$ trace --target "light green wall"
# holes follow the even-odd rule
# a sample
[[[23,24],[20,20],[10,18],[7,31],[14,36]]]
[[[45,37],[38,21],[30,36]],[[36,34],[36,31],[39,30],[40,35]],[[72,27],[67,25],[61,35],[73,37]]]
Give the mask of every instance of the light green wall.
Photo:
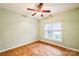
[[[63,36],[62,34],[63,41],[64,42],[60,43],[53,41],[52,42],[62,45],[67,46],[73,48],[79,49],[78,42],[79,44],[79,8],[69,11],[59,14],[57,14],[53,16],[47,17],[49,18],[42,19],[39,21],[38,21],[34,19],[32,19],[28,17],[24,17],[20,14],[16,13],[12,11],[7,10],[2,8],[0,8],[0,51],[3,50],[13,47],[18,46],[16,45],[26,44],[38,38],[39,39],[44,39],[43,33],[44,33],[43,29],[43,25],[46,23],[51,23],[61,21],[63,24],[63,29],[62,27],[63,31]],[[38,34],[37,32],[38,29]]]
[[[40,26],[39,31],[39,35],[40,39],[44,39],[43,32],[44,34],[44,30],[43,27],[45,23],[51,23],[61,21],[63,25],[62,28],[63,26],[62,31],[62,36],[63,42],[61,43],[56,42],[52,40],[53,42],[58,44],[72,48],[79,49],[79,8],[78,8],[68,11],[58,14],[57,14],[53,16],[51,16],[48,18],[40,20],[40,24],[39,28]]]
[[[24,17],[20,14],[16,13],[12,11],[7,10],[2,8],[0,8],[0,51],[13,47],[23,44],[26,44],[36,39],[37,39],[37,21],[34,19],[32,19],[28,17]]]

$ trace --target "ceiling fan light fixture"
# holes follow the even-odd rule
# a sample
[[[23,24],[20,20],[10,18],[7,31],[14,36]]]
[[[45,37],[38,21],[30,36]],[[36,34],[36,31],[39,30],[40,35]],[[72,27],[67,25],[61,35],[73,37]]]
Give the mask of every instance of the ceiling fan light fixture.
[[[41,12],[37,12],[37,15],[41,15]]]

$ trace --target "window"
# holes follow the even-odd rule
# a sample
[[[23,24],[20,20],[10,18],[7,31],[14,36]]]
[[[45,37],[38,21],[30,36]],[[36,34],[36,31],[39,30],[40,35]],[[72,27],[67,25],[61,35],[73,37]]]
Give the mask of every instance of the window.
[[[49,24],[44,24],[44,38],[48,39],[52,39],[59,42],[62,42],[62,34],[61,36],[62,32],[61,34],[62,29],[62,25],[61,22],[55,22],[57,23]]]
[[[45,38],[47,39],[51,39],[52,32],[51,31],[51,24],[45,24],[44,28],[45,32],[44,35],[45,33]]]

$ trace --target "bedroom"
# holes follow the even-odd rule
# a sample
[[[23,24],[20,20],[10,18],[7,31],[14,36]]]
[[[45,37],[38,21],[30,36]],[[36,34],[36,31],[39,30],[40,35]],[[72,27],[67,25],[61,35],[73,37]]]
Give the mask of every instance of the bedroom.
[[[26,55],[33,56],[31,55],[38,56],[36,55],[41,56],[64,56],[62,55],[71,56],[75,55],[79,56],[79,4],[77,3],[0,3],[0,55],[7,56],[28,56]],[[24,53],[25,52],[27,53]]]

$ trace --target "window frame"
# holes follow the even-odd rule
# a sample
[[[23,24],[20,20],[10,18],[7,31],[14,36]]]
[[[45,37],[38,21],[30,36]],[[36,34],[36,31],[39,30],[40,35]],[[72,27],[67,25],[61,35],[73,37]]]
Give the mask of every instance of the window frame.
[[[56,42],[60,42],[60,43],[63,42],[63,38],[62,38],[63,36],[62,36],[62,28],[63,28],[63,25],[62,22],[59,21],[59,22],[53,22],[53,23],[44,23],[44,25],[43,25],[43,31],[44,33],[43,34],[44,39],[51,40]],[[58,32],[61,32],[61,41],[57,41],[53,39],[53,37],[52,37],[52,39],[45,38],[45,32],[47,31],[44,29],[45,24],[50,24],[53,25],[54,23],[61,23],[62,24],[62,27],[61,30],[48,30],[48,31],[52,31],[52,32],[58,31]],[[53,35],[52,36],[53,36]]]

